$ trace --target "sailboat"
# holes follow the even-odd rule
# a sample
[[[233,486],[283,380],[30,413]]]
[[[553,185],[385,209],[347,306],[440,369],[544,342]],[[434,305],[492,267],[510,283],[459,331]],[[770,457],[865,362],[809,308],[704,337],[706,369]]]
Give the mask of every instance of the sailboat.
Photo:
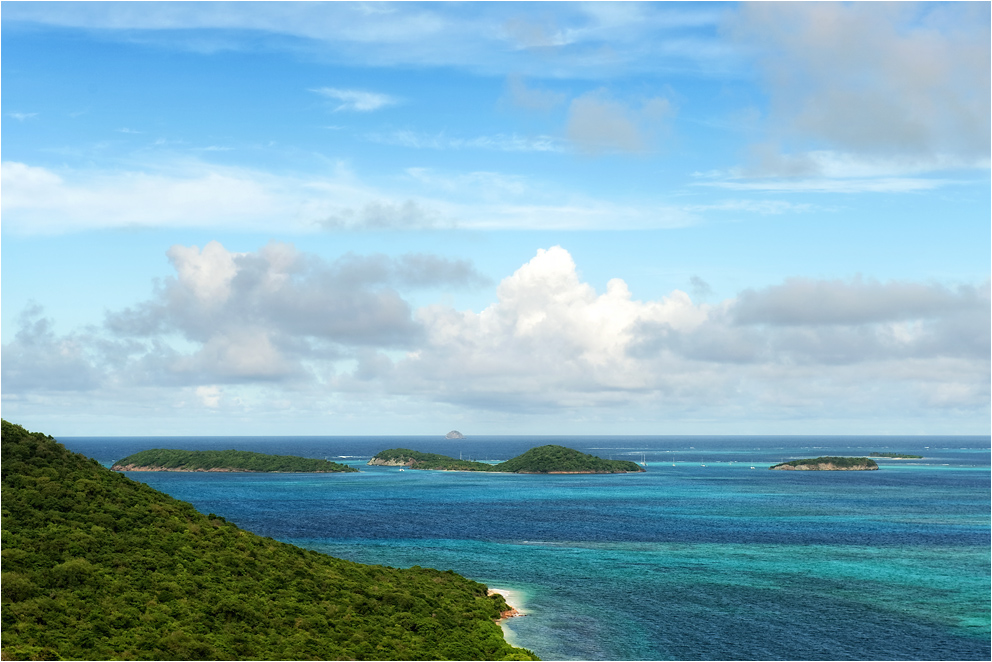
[[[640,463],[641,466],[646,467],[646,456],[643,452],[642,455],[642,460]]]

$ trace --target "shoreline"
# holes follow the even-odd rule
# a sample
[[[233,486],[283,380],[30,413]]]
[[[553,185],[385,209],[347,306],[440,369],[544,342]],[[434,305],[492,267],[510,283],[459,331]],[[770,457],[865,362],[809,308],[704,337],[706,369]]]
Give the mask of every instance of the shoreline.
[[[506,602],[509,609],[502,612],[497,622],[501,624],[507,619],[525,615],[526,613],[522,607],[523,603],[522,594],[518,591],[510,589],[496,588],[488,588],[487,595],[493,595],[498,594],[502,596]]]

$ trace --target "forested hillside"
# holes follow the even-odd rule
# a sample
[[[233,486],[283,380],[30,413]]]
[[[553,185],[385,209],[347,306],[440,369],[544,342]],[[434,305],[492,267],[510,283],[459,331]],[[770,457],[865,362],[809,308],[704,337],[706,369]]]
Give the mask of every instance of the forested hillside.
[[[351,563],[256,535],[100,466],[96,461],[70,452],[50,437],[2,422],[2,659],[486,659],[536,659],[529,651],[508,646],[494,620],[507,607],[501,596],[487,596],[485,586],[452,573],[416,567],[405,570]]]
[[[150,449],[133,454],[116,462],[112,468],[119,471],[134,470],[199,471],[293,472],[357,472],[355,468],[343,464],[325,460],[286,455],[276,455],[237,450],[205,451],[170,449]]]
[[[499,473],[624,473],[645,471],[642,467],[630,461],[604,459],[559,445],[546,445],[530,449],[522,454],[504,462],[495,465],[457,459],[435,453],[424,453],[404,448],[390,449],[377,453],[368,464],[373,465],[408,466],[413,469],[432,470],[475,471]]]
[[[643,472],[643,468],[631,461],[602,459],[596,456],[558,445],[546,445],[533,448],[518,456],[495,466],[495,470],[502,472],[527,473],[614,473]]]

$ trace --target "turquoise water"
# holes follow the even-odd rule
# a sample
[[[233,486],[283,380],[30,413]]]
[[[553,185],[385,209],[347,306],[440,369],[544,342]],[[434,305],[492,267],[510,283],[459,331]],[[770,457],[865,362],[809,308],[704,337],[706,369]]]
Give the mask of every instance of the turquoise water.
[[[106,464],[142,448],[233,448],[321,457],[354,464],[362,473],[329,475],[132,473],[128,475],[258,533],[360,562],[405,567],[416,565],[450,569],[493,586],[515,590],[526,616],[507,621],[508,638],[547,659],[621,660],[706,659],[986,659],[990,658],[990,458],[988,437],[679,437],[479,438],[455,442],[425,437],[187,438],[67,438],[59,441]],[[414,471],[364,465],[376,451],[399,446],[481,460],[501,461],[542,443],[559,443],[604,457],[647,462],[645,474],[528,476]],[[925,454],[925,460],[879,460],[880,472],[771,472],[766,467],[783,460],[824,455],[865,455],[873,450]]]

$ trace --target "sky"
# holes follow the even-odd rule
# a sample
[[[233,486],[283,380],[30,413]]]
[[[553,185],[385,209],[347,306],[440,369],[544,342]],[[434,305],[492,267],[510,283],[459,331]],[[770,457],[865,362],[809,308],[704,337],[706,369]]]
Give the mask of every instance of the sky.
[[[470,435],[990,434],[990,3],[166,3],[2,2],[2,23],[2,277],[2,412],[4,419],[53,435],[442,435],[453,428]]]

